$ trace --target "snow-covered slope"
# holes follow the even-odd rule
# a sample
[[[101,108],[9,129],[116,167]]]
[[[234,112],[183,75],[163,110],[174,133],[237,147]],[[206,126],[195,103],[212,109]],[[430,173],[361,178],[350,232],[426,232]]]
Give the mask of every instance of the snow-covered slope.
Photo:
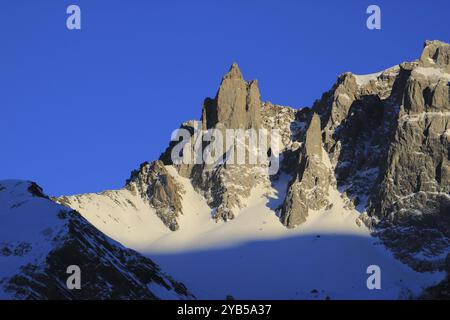
[[[76,212],[53,202],[44,194],[39,186],[34,183],[22,181],[9,180],[0,182],[0,299],[156,299],[160,298],[185,299],[193,297],[185,287],[160,271],[159,267],[150,260],[108,238],[92,226]],[[78,265],[81,270],[81,290],[69,290],[66,285],[67,268],[72,265]]]
[[[145,203],[143,198],[138,195],[133,195],[128,189],[122,189],[115,191],[107,191],[97,194],[88,194],[77,196],[62,197],[57,200],[59,203],[68,205],[73,209],[82,212],[84,218],[97,228],[112,238],[118,240],[124,245],[128,247],[137,248],[143,243],[149,243],[171,232],[156,215],[155,210]]]
[[[47,255],[54,248],[50,240],[64,227],[65,221],[57,217],[62,208],[45,198],[40,196],[38,187],[34,184],[15,180],[9,180],[7,181],[0,181],[0,270],[0,278],[5,277],[10,277],[17,273],[20,267],[30,263],[39,264],[43,263]],[[34,190],[35,196],[29,190]]]
[[[306,223],[293,230],[287,229],[281,224],[275,210],[282,203],[290,176],[282,176],[269,187],[264,182],[254,188],[250,197],[242,200],[246,205],[231,222],[215,222],[211,217],[211,210],[201,195],[194,190],[189,179],[181,177],[173,167],[167,166],[168,171],[184,189],[182,204],[184,214],[179,218],[180,229],[169,233],[167,227],[147,216],[155,215],[148,209],[123,211],[119,223],[112,215],[108,203],[102,195],[87,200],[79,197],[78,211],[105,233],[151,257],[166,270],[184,282],[198,298],[211,299],[223,299],[229,294],[239,299],[323,299],[328,296],[332,299],[388,299],[406,298],[419,295],[425,287],[432,285],[444,277],[444,273],[418,273],[400,262],[375,238],[365,226],[356,222],[361,213],[353,209],[346,209],[347,203],[335,189],[330,192],[331,208],[312,212]],[[379,265],[382,271],[382,290],[367,290],[366,281],[368,277],[365,271],[369,265]],[[146,237],[137,235],[141,242],[135,242],[129,232],[130,224],[120,224],[120,221],[129,221],[126,215],[142,217],[139,228],[149,231]],[[94,218],[97,214],[105,220],[99,224]],[[123,198],[120,202],[125,203],[131,198]],[[96,200],[88,205],[82,202]],[[94,216],[90,210],[96,208]]]

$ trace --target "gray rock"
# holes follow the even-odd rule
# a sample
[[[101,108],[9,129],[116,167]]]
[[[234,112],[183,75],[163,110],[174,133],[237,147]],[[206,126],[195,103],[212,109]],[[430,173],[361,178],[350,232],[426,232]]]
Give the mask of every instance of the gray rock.
[[[257,129],[261,127],[261,121],[260,112],[261,106],[260,95],[258,85],[256,80],[248,82],[244,80],[238,65],[234,63],[227,74],[223,78],[215,99],[207,98],[204,103],[202,113],[202,122],[204,130],[214,128],[219,124],[228,129],[248,129],[252,128]]]
[[[140,194],[142,198],[146,199],[152,207],[154,207],[158,216],[164,223],[168,227],[173,231],[178,230],[179,226],[177,220],[178,216],[182,213],[182,206],[181,202],[184,191],[181,185],[177,183],[173,177],[168,173],[162,161],[159,160],[154,162],[142,164],[139,170],[132,172],[130,179],[126,182],[126,188],[135,194]]]
[[[183,165],[178,167],[179,172],[184,175],[188,174],[195,189],[203,194],[212,209],[212,219],[227,221],[234,219],[236,211],[243,207],[242,199],[250,196],[251,189],[260,182],[265,181],[269,183],[266,177],[258,169],[262,166],[251,164],[230,164],[218,163],[214,165],[201,164],[193,165]],[[203,130],[212,129],[224,130],[229,129],[258,129],[263,128],[262,109],[257,81],[245,81],[237,64],[233,64],[228,72],[223,78],[217,93],[214,99],[207,98],[203,105],[201,122]],[[245,153],[248,160],[248,148]],[[204,148],[208,145],[203,143]]]
[[[331,171],[325,164],[323,160],[322,134],[321,130],[320,119],[317,114],[313,114],[308,129],[307,129],[303,146],[300,155],[298,170],[297,174],[291,182],[281,212],[281,221],[289,228],[293,228],[306,221],[309,209],[317,210],[326,206],[330,203],[327,200],[331,177]]]
[[[439,41],[427,41],[419,61],[406,62],[377,74],[362,77],[347,73],[338,78],[337,83],[314,104],[313,109],[321,118],[324,147],[331,160],[339,189],[345,191],[350,199],[360,199],[354,206],[362,212],[367,211],[367,216],[359,221],[367,222],[377,235],[403,260],[418,270],[435,270],[440,265],[432,259],[417,259],[418,254],[425,251],[430,257],[441,255],[450,249],[450,166],[450,106],[449,69],[450,45]],[[293,196],[288,193],[287,199]]]
[[[450,44],[440,41],[435,40],[433,41],[426,41],[424,45],[424,49],[420,59],[420,64],[425,67],[433,67],[437,66],[444,69],[446,72],[450,72]]]
[[[379,191],[373,198],[370,213],[381,218],[395,218],[395,213],[407,208],[410,212],[416,208],[416,213],[436,215],[448,221],[450,214],[447,206],[450,190],[449,170],[450,148],[450,139],[448,131],[450,127],[450,106],[449,87],[442,80],[421,74],[414,67],[403,91],[403,104],[401,105],[394,135],[389,148],[386,165],[381,179]],[[419,64],[437,66],[448,71],[449,45],[434,41],[427,41]],[[432,198],[434,203],[432,207],[423,205]],[[450,237],[449,228],[440,228]]]

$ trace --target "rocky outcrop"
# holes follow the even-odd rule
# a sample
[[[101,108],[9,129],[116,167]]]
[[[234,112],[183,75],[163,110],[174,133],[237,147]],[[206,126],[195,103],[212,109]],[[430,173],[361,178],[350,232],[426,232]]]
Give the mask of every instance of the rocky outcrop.
[[[347,195],[361,212],[369,216],[361,216],[373,229],[375,234],[396,252],[397,256],[418,270],[434,270],[443,264],[442,259],[433,259],[450,249],[449,235],[450,191],[449,170],[449,144],[450,102],[449,45],[438,41],[426,41],[420,61],[406,62],[378,73],[362,76],[346,73],[342,75],[332,89],[313,105],[313,111],[320,115],[325,149],[330,156],[339,190]],[[429,258],[418,259],[419,252],[429,252]]]
[[[437,214],[441,212],[450,212],[447,206],[450,187],[449,172],[450,140],[449,136],[450,120],[450,92],[448,84],[450,80],[450,74],[446,74],[448,62],[449,45],[434,41],[427,41],[420,63],[410,65],[410,73],[404,89],[394,135],[389,150],[386,167],[381,178],[380,191],[373,199],[370,212],[381,219],[390,216],[396,219],[406,215],[415,216],[411,211],[414,201],[418,206],[431,208],[425,212],[433,211]],[[435,202],[434,209],[424,203],[428,201]],[[430,66],[425,68],[421,65]]]
[[[308,128],[305,135],[305,139],[301,150],[297,173],[290,185],[281,212],[281,218],[283,223],[289,228],[293,228],[306,221],[309,209],[317,210],[329,204],[327,199],[329,186],[332,180],[331,171],[324,160],[320,119],[317,114],[313,114]]]
[[[175,164],[170,156],[175,143],[173,142],[160,158],[165,164],[175,166],[181,176],[190,178],[195,189],[203,195],[212,209],[212,218],[217,221],[221,220],[226,221],[234,219],[236,211],[243,207],[243,199],[249,196],[252,188],[259,183],[264,182],[269,183],[266,175],[262,174],[261,165],[248,164],[249,147],[246,145],[245,149],[247,162],[243,164],[230,164],[220,160],[213,164],[207,164],[203,160],[195,164],[189,163]],[[180,127],[191,133],[190,147],[200,145],[202,154],[209,144],[208,142],[194,140],[199,138],[193,135],[197,132],[212,129],[221,130],[223,137],[226,137],[225,129],[252,129],[257,130],[263,128],[262,117],[262,106],[257,81],[245,81],[237,64],[233,64],[228,72],[223,78],[215,98],[207,98],[204,103],[200,123],[193,121],[186,122]],[[230,156],[230,150],[227,151],[225,141],[223,147],[223,155],[219,155],[217,159],[225,159]],[[196,153],[193,148],[192,154]]]
[[[215,99],[207,98],[204,103],[202,111],[202,124],[204,130],[214,128],[218,126],[228,129],[248,129],[252,128],[257,129],[261,127],[260,110],[261,106],[260,95],[257,81],[255,80],[248,82],[244,80],[238,65],[234,63],[227,74],[223,78],[217,93]]]
[[[339,190],[346,193],[352,202],[363,212],[367,204],[367,199],[370,198],[377,186],[377,180],[381,169],[386,161],[389,145],[385,140],[390,140],[395,129],[401,98],[401,92],[405,85],[408,71],[403,71],[399,65],[376,74],[363,76],[359,76],[348,73],[341,76],[333,88],[314,104],[313,110],[320,115],[323,125],[324,147],[328,154],[332,163],[337,181]]]
[[[362,214],[362,218],[379,238],[395,252],[396,256],[417,270],[441,270],[444,263],[442,255],[450,249],[450,187],[449,174],[450,101],[449,44],[437,41],[426,41],[420,60],[404,63],[374,74],[361,76],[350,73],[341,75],[331,90],[323,94],[322,98],[314,103],[312,109],[321,119],[321,132],[324,150],[329,157],[338,188]],[[304,192],[314,184],[308,183],[308,187],[302,187],[301,178],[305,168],[305,145],[302,146],[299,157],[300,161],[293,165],[299,169],[290,185],[281,213],[282,222],[290,227],[303,223],[308,215],[308,197]],[[307,171],[306,177],[321,177],[320,168]],[[307,140],[307,136],[299,139]]]
[[[368,209],[369,215],[379,220],[377,234],[382,237],[385,243],[394,248],[400,257],[418,270],[434,270],[443,264],[443,259],[417,259],[417,255],[423,251],[433,252],[430,257],[442,255],[450,248],[450,182],[449,178],[450,166],[450,89],[448,84],[450,80],[449,67],[449,45],[436,41],[427,41],[421,59],[404,67],[410,70],[404,89],[401,93],[401,102],[395,130],[389,146],[386,162],[380,174],[378,190],[372,195]],[[401,239],[396,236],[399,232],[403,233]]]
[[[126,188],[135,194],[140,194],[142,198],[148,200],[149,204],[155,209],[158,216],[172,231],[179,229],[177,218],[182,212],[182,195],[184,191],[181,185],[177,183],[173,177],[169,174],[162,161],[157,161],[150,163],[145,163],[141,165],[139,170],[132,172],[130,179],[126,182]]]
[[[424,47],[421,57],[419,62],[421,66],[426,67],[435,67],[442,68],[444,72],[450,73],[450,44],[440,41],[435,40],[433,41],[426,41]]]

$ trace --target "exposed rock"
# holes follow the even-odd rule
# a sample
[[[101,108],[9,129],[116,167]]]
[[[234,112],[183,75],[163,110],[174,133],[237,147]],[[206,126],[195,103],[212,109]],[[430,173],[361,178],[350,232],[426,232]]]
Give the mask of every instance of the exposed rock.
[[[414,66],[403,93],[403,98],[396,126],[395,134],[390,145],[386,165],[381,175],[379,191],[372,199],[369,213],[387,222],[399,225],[408,224],[416,224],[420,221],[425,225],[434,227],[446,236],[450,238],[450,229],[449,225],[450,217],[450,183],[449,176],[450,142],[448,132],[450,125],[450,90],[441,77],[444,71],[449,69],[449,45],[439,42],[427,42],[419,66]],[[437,65],[439,72],[425,71],[420,65],[429,66],[433,71]]]
[[[132,172],[130,179],[126,182],[126,188],[132,192],[140,194],[143,199],[148,199],[150,205],[156,209],[156,212],[159,218],[173,231],[177,230],[179,226],[176,218],[182,213],[182,207],[181,202],[184,191],[181,185],[178,184],[173,177],[169,174],[164,166],[163,162],[158,160],[154,162],[142,164],[139,170]]]
[[[320,119],[317,114],[313,114],[307,132],[306,130],[305,140],[300,155],[299,168],[296,175],[290,184],[284,204],[281,211],[281,218],[284,224],[289,228],[293,228],[306,221],[309,209],[317,210],[326,206],[330,203],[327,200],[331,177],[331,171],[326,165],[323,160],[323,151]]]
[[[207,98],[204,103],[202,113],[202,118],[203,130],[214,128],[219,124],[228,129],[248,129],[252,128],[257,129],[261,127],[260,111],[261,105],[258,85],[256,80],[248,82],[244,80],[238,65],[234,63],[227,74],[223,78],[215,99]]]
[[[194,120],[184,122],[180,127],[179,130],[185,130],[189,133],[190,137],[188,141],[180,141],[182,140],[171,141],[169,145],[166,149],[160,156],[159,160],[163,162],[164,165],[170,165],[175,167],[180,175],[183,177],[190,178],[192,171],[196,164],[195,157],[197,156],[195,153],[196,139],[202,139],[195,134],[202,130],[202,125],[200,121]],[[172,152],[175,146],[180,143],[190,144],[192,150],[191,157],[187,159],[190,161],[181,161],[183,163],[175,164],[172,158]],[[181,152],[178,156],[184,160],[183,156],[188,157]]]
[[[270,184],[269,178],[264,171],[266,164],[248,164],[248,158],[250,150],[248,145],[245,145],[246,159],[246,164],[232,164],[221,161],[214,164],[207,164],[203,162],[199,164],[179,164],[175,165],[180,175],[190,178],[195,189],[202,193],[212,209],[212,218],[217,221],[221,220],[226,221],[234,219],[236,210],[243,208],[243,199],[249,197],[252,188],[260,183]],[[207,98],[203,106],[201,122],[203,130],[214,129],[222,130],[223,137],[226,137],[225,129],[252,129],[257,130],[263,128],[267,129],[271,128],[269,123],[263,123],[262,116],[263,110],[268,111],[269,107],[262,108],[257,80],[248,82],[244,80],[237,64],[233,64],[228,72],[223,78],[215,99]],[[186,123],[181,126],[193,134],[199,130],[197,123],[192,122]],[[173,161],[168,159],[172,148],[172,144],[161,157],[165,164],[173,165]],[[285,135],[285,142],[290,144],[291,127],[291,118],[284,123],[289,133]],[[224,143],[224,154],[216,158],[221,159],[230,158],[229,151]],[[200,142],[202,154],[209,143]],[[191,136],[191,146],[195,146],[198,138]],[[289,108],[291,112],[292,121],[295,117],[295,112]],[[246,136],[248,140],[248,131]]]
[[[251,190],[260,183],[270,185],[270,178],[275,179],[279,176],[268,177],[265,171],[266,166],[245,164],[234,165],[228,164],[209,165],[203,164],[174,164],[171,158],[172,150],[178,141],[171,143],[159,159],[165,164],[174,166],[180,175],[191,179],[193,186],[205,197],[212,209],[212,219],[227,221],[234,219],[236,211],[240,210],[244,204],[242,200],[250,196]],[[289,164],[297,161],[298,157],[299,144],[296,140],[305,130],[307,118],[303,109],[301,118],[297,116],[299,112],[289,107],[274,105],[268,102],[261,105],[261,128],[269,132],[273,129],[277,129],[280,136],[280,149],[283,159],[282,164],[285,170],[295,170],[295,166]],[[191,135],[190,145],[194,146],[198,138],[193,134],[200,131],[199,122],[192,120],[182,124],[181,129],[186,129]],[[223,125],[219,123],[217,127],[224,129]],[[202,144],[202,152],[206,144]]]
[[[341,76],[331,90],[313,105],[313,111],[320,115],[322,122],[322,132],[325,151],[329,154],[340,191],[346,193],[359,211],[368,213],[361,217],[387,245],[393,249],[397,256],[417,270],[434,270],[442,268],[443,260],[434,258],[446,252],[450,247],[450,218],[449,143],[450,103],[449,44],[437,41],[427,41],[420,60],[412,62],[406,62],[378,73],[362,76],[346,73]]]
[[[301,142],[300,142],[306,131],[308,122],[310,118],[310,108],[303,108],[296,110],[290,107],[286,106],[275,105],[269,102],[265,102],[262,106],[262,111],[261,116],[263,128],[269,131],[274,129],[278,131],[280,140],[279,153],[280,151],[280,169],[277,174],[270,177],[272,181],[276,181],[282,172],[292,175],[296,175]]]
[[[322,140],[320,120],[319,116],[317,114],[313,114],[312,118],[310,122],[309,127],[306,133],[306,135],[304,147],[304,151],[305,157],[313,157],[315,156],[322,160],[323,149],[322,144]]]
[[[36,182],[31,182],[29,187],[28,190],[34,197],[39,197],[48,199],[48,195],[47,197],[43,192],[42,188],[35,183]]]

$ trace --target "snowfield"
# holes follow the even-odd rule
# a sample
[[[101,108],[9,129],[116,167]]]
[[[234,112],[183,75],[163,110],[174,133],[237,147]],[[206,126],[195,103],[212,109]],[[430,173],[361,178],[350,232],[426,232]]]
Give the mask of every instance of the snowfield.
[[[5,180],[0,182],[0,203],[0,300],[9,297],[2,290],[2,278],[10,277],[16,273],[18,268],[29,263],[38,264],[45,259],[47,255],[54,247],[50,240],[57,234],[64,224],[62,220],[57,218],[58,213],[62,208],[43,198],[35,197],[31,198],[29,191],[30,183],[16,180]]]
[[[183,203],[183,215],[179,218],[180,230],[172,232],[167,229],[149,207],[125,190],[117,191],[115,201],[103,194],[89,196],[89,206],[80,197],[77,209],[88,220],[110,237],[150,257],[167,272],[183,282],[196,297],[202,299],[224,299],[228,294],[237,299],[350,299],[404,299],[418,296],[423,289],[443,279],[445,273],[418,273],[396,259],[370,232],[364,225],[358,226],[356,220],[360,214],[357,210],[346,209],[339,192],[331,189],[330,196],[333,207],[327,210],[311,211],[307,222],[294,230],[285,229],[274,210],[281,204],[290,177],[282,176],[270,189],[261,184],[255,187],[250,198],[244,200],[247,206],[230,222],[216,222],[211,219],[211,210],[202,196],[194,190],[189,180],[178,175],[173,167],[167,166],[168,170],[184,188]],[[369,290],[365,284],[369,275],[365,272],[370,265],[378,265],[381,269],[381,290]],[[120,202],[121,209],[111,204]],[[130,201],[136,208],[130,209]]]
[[[132,298],[153,299],[157,298],[168,299],[192,299],[193,297],[182,285],[162,272],[154,262],[108,238],[75,212],[52,201],[42,191],[36,184],[28,181],[8,180],[0,181],[0,300],[19,299],[128,299]],[[67,274],[67,267],[73,264],[79,266],[81,270],[81,289],[72,291],[66,286]]]

